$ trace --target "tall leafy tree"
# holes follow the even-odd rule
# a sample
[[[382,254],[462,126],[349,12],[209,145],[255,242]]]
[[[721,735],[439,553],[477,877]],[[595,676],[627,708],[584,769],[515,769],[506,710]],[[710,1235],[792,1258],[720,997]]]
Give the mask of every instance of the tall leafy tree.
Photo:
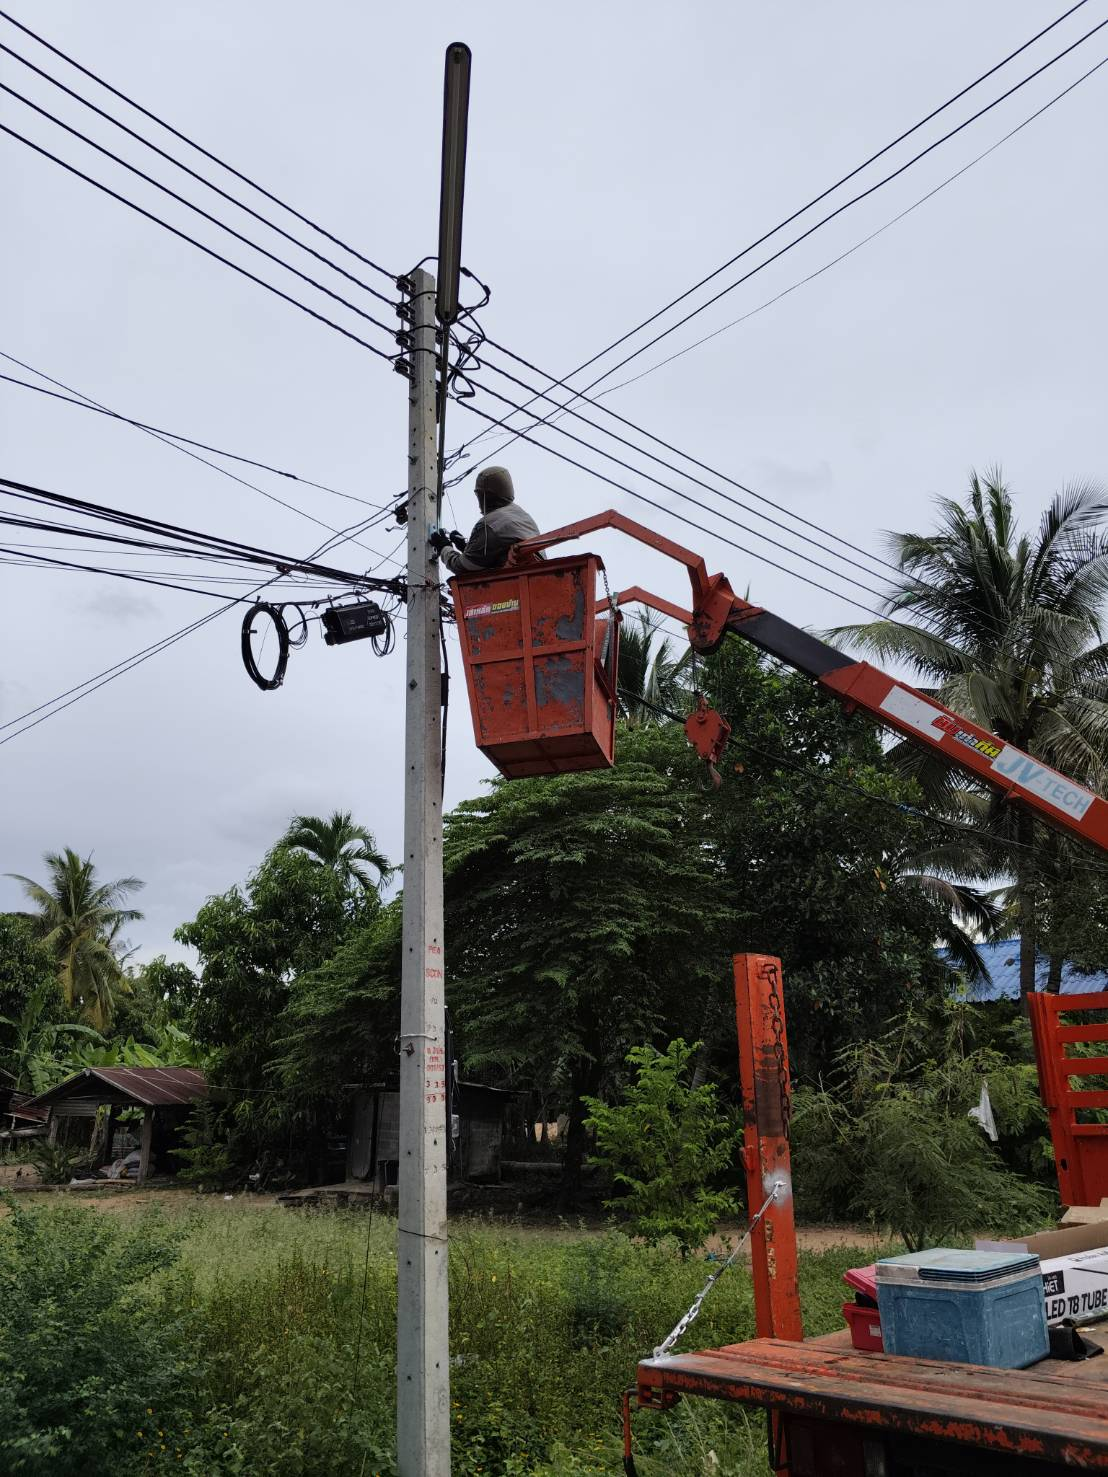
[[[706,663],[710,696],[733,725],[721,789],[705,797],[705,829],[726,870],[733,920],[728,942],[733,951],[772,954],[782,959],[792,1064],[797,1077],[816,1077],[843,1046],[882,1030],[889,1017],[948,988],[950,976],[934,952],[936,939],[954,946],[969,969],[980,969],[970,940],[961,928],[950,899],[922,880],[950,833],[927,818],[918,785],[898,773],[884,753],[875,727],[799,675],[783,673],[734,640]],[[734,1071],[734,1024],[721,996],[721,1008],[701,1025],[700,1032],[715,1047],[720,1070]]]
[[[584,1097],[601,1095],[633,1046],[651,1038],[670,1039],[675,1021],[700,1018],[704,998],[727,968],[724,926],[728,915],[722,873],[697,824],[700,799],[682,750],[669,730],[631,730],[621,734],[622,758],[615,770],[511,782],[496,781],[487,796],[464,802],[448,817],[445,831],[448,990],[467,1067],[497,1073],[503,1081],[561,1094],[568,1116],[563,1197],[570,1204],[577,1194],[586,1144]]]
[[[194,919],[175,930],[176,939],[198,951],[200,967],[187,1020],[190,1037],[211,1055],[210,1080],[229,1094],[235,1130],[233,1151],[238,1159],[249,1159],[266,1146],[290,1144],[291,1109],[271,1071],[288,1028],[283,1018],[296,978],[321,966],[355,930],[379,910],[375,892],[353,909],[345,882],[332,868],[320,865],[303,852],[278,843],[244,883],[206,901]]]
[[[38,985],[48,982],[54,983],[57,1012],[62,1006],[60,991],[56,984],[56,973],[51,956],[43,945],[40,931],[34,918],[24,913],[0,913],[0,1013],[10,1017],[19,1014],[25,1001]]]
[[[380,851],[372,834],[367,828],[353,821],[351,812],[334,811],[329,818],[306,815],[294,816],[282,843],[290,849],[302,852],[318,864],[332,871],[348,889],[373,890],[389,878],[393,869],[384,853]]]
[[[146,1042],[156,1041],[170,1029],[187,1027],[191,1008],[197,997],[199,983],[192,969],[181,961],[170,962],[163,956],[158,956],[144,964],[128,969],[129,992],[120,999],[113,1017],[110,1034],[114,1038],[125,1040],[129,1037]]]
[[[118,995],[128,988],[119,956],[121,929],[142,917],[141,912],[123,905],[130,894],[144,887],[142,880],[130,876],[110,882],[99,882],[91,856],[82,860],[70,847],[61,853],[46,853],[44,860],[49,878],[45,884],[14,873],[36,910],[35,916],[43,943],[54,959],[66,1004],[78,1010],[97,1031],[108,1027]]]
[[[938,526],[933,532],[892,534],[892,548],[902,574],[888,599],[889,618],[839,630],[863,650],[910,666],[945,704],[1055,768],[1103,792],[1108,779],[1108,645],[1103,638],[1102,613],[1108,586],[1108,536],[1102,531],[1108,500],[1087,486],[1069,486],[1051,500],[1033,537],[1018,528],[1009,494],[997,473],[972,477],[966,501],[938,500]],[[899,746],[899,761],[950,808],[971,816],[980,827],[980,841],[967,843],[964,870],[1013,870],[1021,941],[1021,986],[1024,994],[1033,989],[1037,939],[1035,904],[1041,827],[1024,807],[1005,806],[907,744]],[[989,841],[1017,844],[989,850]]]
[[[624,1057],[632,1047],[681,1035],[706,1038],[692,1077],[696,1089],[708,1074],[735,1082],[730,955],[762,952],[782,958],[793,1067],[798,1076],[814,1078],[844,1045],[883,1029],[890,1017],[949,988],[950,975],[935,953],[936,938],[960,936],[948,901],[919,881],[919,856],[946,838],[923,814],[920,790],[891,766],[872,727],[798,676],[783,675],[741,642],[729,642],[703,666],[702,681],[734,727],[721,790],[702,788],[698,762],[676,724],[621,728],[614,770],[493,785],[489,796],[460,805],[446,823],[448,987],[467,1067],[500,1074],[508,1084],[535,1087],[569,1112],[566,1194],[574,1193],[584,1139],[580,1097],[606,1098],[624,1075]]]
[[[397,898],[350,932],[333,954],[318,966],[301,973],[291,984],[288,1001],[280,1022],[275,1069],[293,1101],[344,1099],[351,1084],[388,1079],[395,1075],[401,965],[402,900]]]

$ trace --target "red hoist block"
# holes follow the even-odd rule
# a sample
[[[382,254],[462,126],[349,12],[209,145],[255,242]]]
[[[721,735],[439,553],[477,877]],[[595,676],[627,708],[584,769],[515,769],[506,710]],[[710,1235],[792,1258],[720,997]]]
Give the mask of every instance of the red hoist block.
[[[596,555],[582,555],[458,577],[451,583],[477,745],[508,779],[608,767],[613,764],[619,620],[596,586],[603,564]]]

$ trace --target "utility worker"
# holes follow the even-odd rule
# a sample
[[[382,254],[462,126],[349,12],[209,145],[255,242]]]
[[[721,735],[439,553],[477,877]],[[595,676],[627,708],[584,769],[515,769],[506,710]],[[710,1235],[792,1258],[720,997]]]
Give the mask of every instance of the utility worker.
[[[443,562],[452,573],[459,574],[500,568],[506,564],[512,546],[522,541],[538,535],[540,531],[532,517],[516,503],[511,474],[503,467],[492,466],[481,470],[476,480],[475,491],[481,514],[467,541],[457,532],[449,535],[442,531],[434,537]]]

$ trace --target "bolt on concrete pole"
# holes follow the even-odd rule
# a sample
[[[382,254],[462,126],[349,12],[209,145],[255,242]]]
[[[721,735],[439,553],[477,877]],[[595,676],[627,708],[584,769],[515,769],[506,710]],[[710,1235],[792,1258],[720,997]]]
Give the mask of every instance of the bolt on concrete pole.
[[[431,274],[419,269],[410,274],[412,321],[409,390],[408,575],[403,930],[403,957],[401,991],[397,1388],[398,1467],[401,1477],[449,1477],[450,1433],[446,1193],[446,1053],[444,1002],[440,630],[438,563],[428,539],[437,522],[435,283]]]

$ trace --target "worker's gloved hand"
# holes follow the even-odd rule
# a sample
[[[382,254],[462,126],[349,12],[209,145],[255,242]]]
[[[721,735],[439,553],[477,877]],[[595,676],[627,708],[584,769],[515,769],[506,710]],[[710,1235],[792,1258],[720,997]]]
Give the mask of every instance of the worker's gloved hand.
[[[436,554],[441,554],[443,550],[451,545],[453,541],[452,536],[444,528],[438,527],[429,535],[429,541]]]
[[[457,530],[453,530],[449,536],[449,541],[458,552],[464,552],[467,541],[465,536]]]

